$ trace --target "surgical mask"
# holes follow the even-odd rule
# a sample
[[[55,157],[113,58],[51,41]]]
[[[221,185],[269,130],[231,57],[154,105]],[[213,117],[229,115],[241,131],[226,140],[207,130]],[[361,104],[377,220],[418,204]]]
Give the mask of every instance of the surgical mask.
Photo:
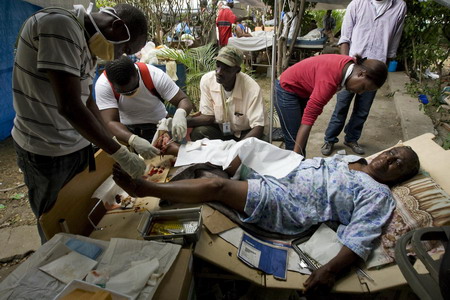
[[[90,38],[88,42],[89,48],[94,55],[106,61],[114,60],[115,56],[114,49],[114,44],[121,44],[130,41],[130,33],[128,27],[124,23],[128,36],[127,40],[120,41],[113,41],[107,40],[98,27],[90,13],[92,9],[93,4],[91,2],[87,10],[87,14],[91,21],[97,32]],[[100,12],[106,13],[115,17],[120,20],[115,11],[114,8],[107,7],[105,8],[101,8]]]

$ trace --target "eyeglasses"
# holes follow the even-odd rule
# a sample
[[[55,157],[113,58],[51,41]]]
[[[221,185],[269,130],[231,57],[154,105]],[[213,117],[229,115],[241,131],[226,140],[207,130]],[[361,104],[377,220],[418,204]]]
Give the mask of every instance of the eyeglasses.
[[[133,96],[131,95],[135,94],[139,87],[139,80],[137,83],[137,86],[133,89],[129,91],[125,92],[117,92],[120,94],[124,96]]]

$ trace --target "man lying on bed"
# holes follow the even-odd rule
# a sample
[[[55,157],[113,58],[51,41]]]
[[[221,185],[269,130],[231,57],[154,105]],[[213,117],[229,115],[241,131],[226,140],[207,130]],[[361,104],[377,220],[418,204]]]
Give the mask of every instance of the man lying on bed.
[[[389,187],[412,177],[418,173],[420,164],[417,154],[410,147],[396,147],[382,153],[368,163],[365,159],[351,155],[347,156],[337,155],[327,158],[317,158],[304,160],[285,176],[278,179],[272,176],[261,175],[244,165],[240,166],[240,181],[218,178],[204,178],[183,180],[166,183],[156,183],[140,179],[133,179],[121,170],[120,166],[114,165],[113,180],[132,196],[140,197],[151,196],[162,198],[174,202],[193,203],[218,201],[240,212],[242,221],[256,224],[264,230],[285,234],[298,234],[318,223],[329,221],[336,221],[340,223],[337,233],[339,239],[343,246],[339,253],[329,262],[313,272],[304,284],[305,291],[313,291],[325,286],[331,289],[337,276],[360,259],[366,260],[373,247],[373,241],[380,236],[382,227],[388,220],[395,206]],[[231,177],[242,163],[239,154],[226,170]],[[179,147],[172,143],[167,146],[166,153],[176,155]]]

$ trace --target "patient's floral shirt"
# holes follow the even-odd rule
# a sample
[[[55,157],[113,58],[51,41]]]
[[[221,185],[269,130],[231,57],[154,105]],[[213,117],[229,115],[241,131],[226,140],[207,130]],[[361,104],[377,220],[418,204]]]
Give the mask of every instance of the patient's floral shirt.
[[[285,177],[278,179],[271,176],[263,176],[251,170],[243,179],[248,180],[248,190],[245,211],[248,217],[242,217],[242,221],[256,224],[260,227],[269,231],[292,235],[300,233],[316,224],[327,221],[336,221],[340,223],[337,233],[340,242],[365,260],[368,256],[373,247],[373,241],[380,236],[382,227],[388,220],[395,207],[395,202],[388,186],[377,182],[364,172],[348,169],[348,163],[358,161],[360,157],[350,155],[348,156],[336,155],[328,158],[317,158],[305,160]]]

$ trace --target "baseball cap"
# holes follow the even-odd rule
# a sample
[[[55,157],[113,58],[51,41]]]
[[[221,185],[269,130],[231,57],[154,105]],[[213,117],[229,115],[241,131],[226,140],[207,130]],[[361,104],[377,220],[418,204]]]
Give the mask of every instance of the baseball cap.
[[[219,50],[218,56],[215,59],[231,67],[235,66],[239,66],[242,64],[243,60],[243,53],[238,49],[234,47],[230,46],[225,46]]]
[[[233,0],[226,0],[226,3],[233,3],[235,1]]]

